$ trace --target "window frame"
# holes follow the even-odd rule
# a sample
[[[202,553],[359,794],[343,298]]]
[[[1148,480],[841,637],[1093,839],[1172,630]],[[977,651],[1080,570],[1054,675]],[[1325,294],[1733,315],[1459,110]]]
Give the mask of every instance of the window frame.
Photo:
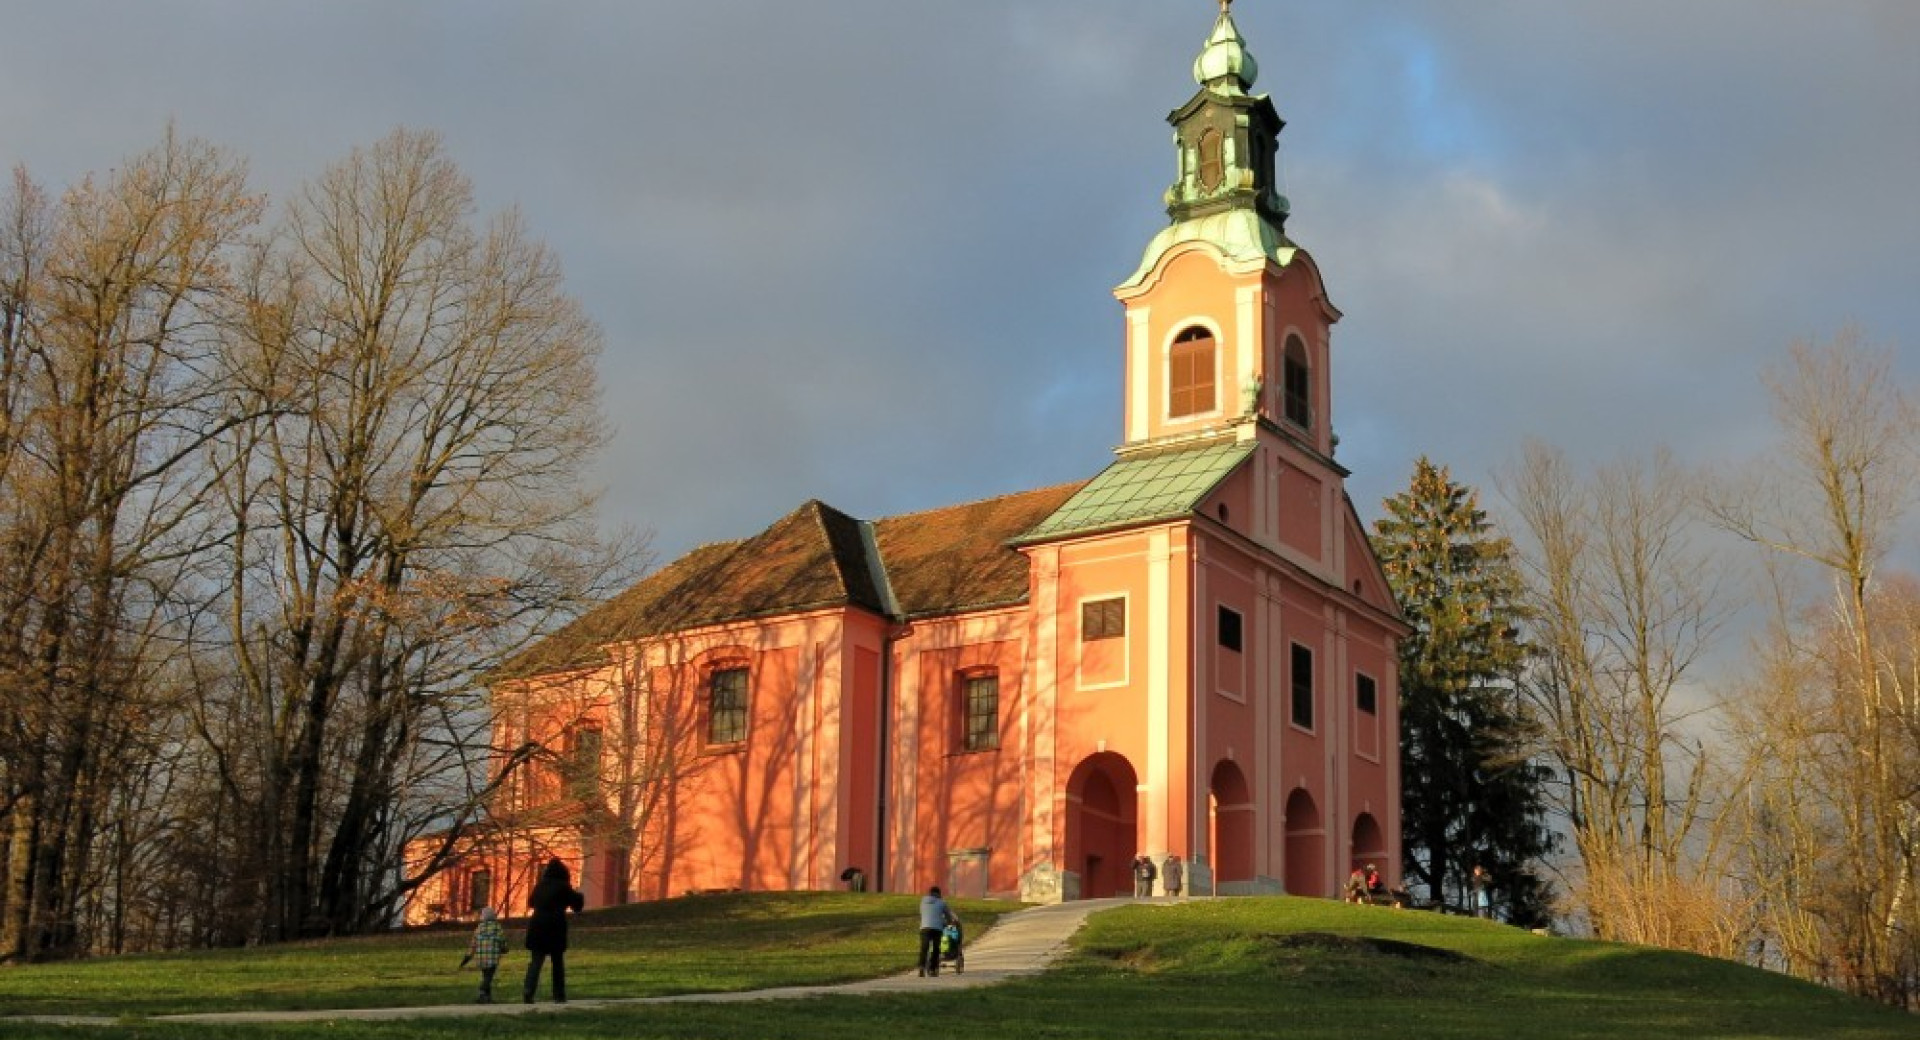
[[[709,670],[706,679],[706,724],[704,728],[705,743],[708,748],[730,749],[745,744],[750,726],[749,712],[751,685],[750,667],[744,662],[715,663]],[[723,709],[720,702],[722,677],[738,676],[738,704],[730,704]],[[723,717],[731,720],[724,736],[719,727]]]
[[[1314,671],[1314,653],[1311,648],[1293,641],[1290,645],[1289,664],[1289,721],[1291,725],[1310,732],[1314,731],[1316,713]]]
[[[570,726],[565,731],[560,769],[563,796],[569,799],[581,801],[596,801],[601,793],[601,764],[604,752],[604,730],[599,724],[589,722]]]
[[[1283,382],[1282,391],[1283,402],[1282,415],[1287,422],[1302,429],[1310,429],[1313,421],[1313,408],[1311,378],[1312,369],[1305,342],[1297,333],[1290,333],[1286,338],[1282,353]]]
[[[1372,676],[1362,672],[1355,672],[1355,707],[1358,712],[1376,717],[1378,716],[1378,701],[1377,682]]]
[[[1220,648],[1237,653],[1244,653],[1244,615],[1237,609],[1221,603],[1216,605],[1216,643]],[[1229,642],[1229,631],[1232,637]],[[1228,624],[1229,617],[1232,623]]]
[[[1124,639],[1127,634],[1127,598],[1124,594],[1081,601],[1080,642],[1085,643],[1114,639]],[[1096,618],[1095,611],[1097,607],[1103,617]],[[1108,613],[1116,615],[1110,619],[1103,616]]]
[[[466,880],[466,900],[468,912],[476,912],[491,905],[492,887],[492,871],[485,866],[469,870]]]
[[[1220,339],[1217,333],[1206,325],[1196,323],[1183,326],[1175,335],[1167,350],[1167,369],[1166,415],[1170,421],[1188,420],[1217,414],[1220,408],[1219,365]],[[1203,385],[1200,377],[1203,371],[1206,396],[1203,402],[1197,397]],[[1189,406],[1183,411],[1180,402],[1184,396],[1189,399]],[[1187,382],[1182,383],[1183,367]]]
[[[974,753],[1000,750],[999,670],[995,668],[976,668],[957,673],[956,700],[958,721],[957,750],[962,753]],[[988,689],[990,710],[982,712],[976,693],[983,688]]]

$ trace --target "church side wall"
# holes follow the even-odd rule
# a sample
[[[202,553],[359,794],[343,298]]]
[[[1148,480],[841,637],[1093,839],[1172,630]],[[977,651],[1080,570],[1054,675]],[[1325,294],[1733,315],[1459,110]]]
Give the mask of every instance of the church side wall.
[[[971,897],[1017,895],[1021,865],[1021,832],[1027,809],[1021,788],[1028,696],[1025,611],[1016,609],[914,621],[893,647],[897,687],[893,725],[893,828],[888,887],[908,892],[939,884],[951,895]],[[992,683],[996,723],[991,736],[976,733],[969,748],[967,723],[968,689],[971,682]]]
[[[459,863],[408,906],[408,920],[464,915],[475,875],[484,873],[494,906],[515,913],[527,873],[552,856],[567,862],[591,905],[715,890],[833,889],[846,865],[872,869],[878,841],[880,657],[887,623],[860,611],[831,611],[677,634],[627,647],[606,667],[512,683],[495,692],[495,746],[516,748],[530,741],[545,747],[502,790],[492,806],[495,828],[465,839]],[[715,743],[711,717],[713,674],[738,667],[748,671],[745,739]],[[581,774],[573,757],[594,741],[600,746],[599,770]],[[622,818],[644,825],[638,841],[623,838]],[[599,808],[582,799],[582,776],[599,795]]]

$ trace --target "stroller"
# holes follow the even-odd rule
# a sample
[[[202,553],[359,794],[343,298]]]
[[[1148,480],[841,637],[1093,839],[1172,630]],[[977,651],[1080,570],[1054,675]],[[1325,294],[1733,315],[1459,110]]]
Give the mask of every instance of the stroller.
[[[957,919],[950,919],[943,931],[940,943],[940,956],[942,961],[952,963],[955,973],[964,973],[964,945],[962,927]]]

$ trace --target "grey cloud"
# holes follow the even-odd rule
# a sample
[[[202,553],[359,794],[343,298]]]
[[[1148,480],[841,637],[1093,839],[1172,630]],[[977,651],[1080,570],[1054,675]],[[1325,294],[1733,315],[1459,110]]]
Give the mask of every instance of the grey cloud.
[[[1210,4],[1136,0],[674,4],[364,3],[276,5],[178,1],[158,4],[74,3],[23,8],[0,40],[0,156],[59,184],[153,142],[167,121],[250,156],[258,183],[275,196],[399,123],[440,129],[488,208],[515,205],[565,260],[571,286],[607,332],[603,398],[621,434],[599,467],[610,520],[658,530],[662,552],[747,533],[811,496],[870,517],[1084,477],[1098,470],[1119,430],[1120,310],[1109,294],[1157,226],[1172,159],[1163,117],[1193,90],[1187,68],[1210,24]],[[1895,0],[1818,5],[1778,0],[1549,4],[1508,0],[1423,4],[1357,0],[1341,4],[1239,4],[1235,10],[1288,127],[1281,146],[1295,234],[1319,259],[1347,319],[1336,332],[1337,421],[1359,508],[1369,517],[1424,451],[1482,486],[1524,436],[1541,436],[1594,459],[1665,440],[1691,462],[1763,450],[1765,405],[1756,374],[1796,336],[1826,336],[1847,319],[1920,357],[1908,254],[1920,231],[1910,186],[1920,180],[1920,6]]]

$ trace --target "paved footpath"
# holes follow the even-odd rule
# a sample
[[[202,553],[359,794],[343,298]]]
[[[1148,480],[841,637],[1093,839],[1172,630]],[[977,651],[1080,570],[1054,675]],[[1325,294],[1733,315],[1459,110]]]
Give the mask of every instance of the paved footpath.
[[[587,999],[562,1004],[536,1003],[459,1004],[415,1007],[290,1011],[227,1012],[156,1016],[142,1021],[221,1023],[257,1023],[356,1020],[367,1021],[562,1012],[575,1009],[686,1002],[729,1002],[797,998],[821,995],[943,991],[992,985],[1009,979],[1041,973],[1064,953],[1071,937],[1094,912],[1135,901],[1123,898],[1078,901],[1030,908],[1002,916],[992,928],[967,946],[965,973],[946,970],[936,978],[923,978],[912,973],[842,984],[786,987],[742,992],[684,994],[664,997]],[[117,1018],[85,1016],[27,1016],[0,1020],[82,1025],[115,1025],[125,1021]]]

